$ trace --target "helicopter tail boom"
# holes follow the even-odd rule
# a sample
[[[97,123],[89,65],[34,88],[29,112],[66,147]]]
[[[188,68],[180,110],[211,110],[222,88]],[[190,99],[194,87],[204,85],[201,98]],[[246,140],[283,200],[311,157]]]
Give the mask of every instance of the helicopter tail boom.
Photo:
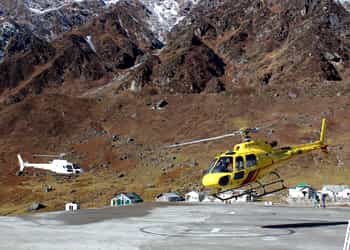
[[[320,149],[325,153],[327,153],[327,146],[325,143],[325,141],[326,119],[322,119],[322,123],[320,135],[320,139],[316,141],[304,144],[297,145],[293,146],[289,146],[285,147],[275,150],[273,154],[272,155],[273,161],[276,163],[282,161],[287,160],[296,155],[298,155],[310,152],[315,150]]]
[[[292,148],[291,153],[291,155],[304,153],[312,151],[316,149],[320,149],[325,152],[327,152],[327,146],[325,143],[326,124],[326,119],[324,118],[323,117],[322,122],[320,134],[320,139],[317,141],[309,143],[296,146]]]

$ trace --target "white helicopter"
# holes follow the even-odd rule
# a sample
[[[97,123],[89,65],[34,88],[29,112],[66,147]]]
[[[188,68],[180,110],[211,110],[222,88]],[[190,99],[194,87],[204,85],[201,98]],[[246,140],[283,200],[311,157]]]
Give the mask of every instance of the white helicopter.
[[[18,175],[24,174],[23,173],[24,168],[30,167],[39,169],[48,170],[54,172],[58,174],[67,174],[65,175],[79,174],[83,172],[83,169],[78,165],[70,162],[66,160],[62,159],[65,155],[66,154],[54,155],[33,155],[36,157],[49,157],[58,158],[60,159],[55,159],[51,161],[48,163],[31,163],[23,161],[23,160],[20,154],[17,155],[17,156],[19,163],[20,169]]]

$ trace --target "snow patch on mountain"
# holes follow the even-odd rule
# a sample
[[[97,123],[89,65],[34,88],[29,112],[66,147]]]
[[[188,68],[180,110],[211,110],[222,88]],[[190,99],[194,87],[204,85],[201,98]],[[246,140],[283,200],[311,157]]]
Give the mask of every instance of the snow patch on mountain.
[[[145,21],[148,23],[150,28],[160,41],[165,42],[165,34],[170,31],[177,24],[187,16],[194,6],[198,4],[201,0],[95,0],[98,6],[103,7],[108,7],[119,3],[120,2],[138,2],[145,6],[148,13]],[[48,14],[52,12],[63,12],[59,15],[64,15],[64,11],[70,7],[73,3],[78,3],[81,9],[88,8],[88,3],[92,2],[92,0],[23,0],[24,5],[28,11],[29,11],[35,16],[40,16],[45,15],[49,18]]]
[[[24,0],[24,4],[27,8],[29,10],[35,14],[42,15],[50,12],[59,10],[64,7],[68,6],[74,3],[83,3],[89,1],[87,0]],[[110,6],[110,5],[118,3],[121,0],[99,0],[102,5]]]
[[[90,47],[93,52],[96,53],[96,49],[92,41],[92,38],[89,34],[86,38],[86,41]]]
[[[158,39],[164,42],[166,38],[164,37],[165,33],[169,32],[174,26],[184,19],[186,15],[186,11],[190,10],[201,0],[138,0],[151,12],[150,18],[148,21],[152,31],[157,35]]]
[[[121,0],[103,0],[104,4],[107,5],[115,4],[119,2]]]
[[[55,7],[44,9],[38,9],[29,7],[28,9],[33,13],[39,15],[43,15],[50,12],[59,10],[60,9],[68,5],[66,4],[65,4]]]
[[[61,0],[25,0],[24,2],[24,6],[29,10],[35,14],[44,14],[57,9],[61,8],[63,5],[68,4],[67,1]]]

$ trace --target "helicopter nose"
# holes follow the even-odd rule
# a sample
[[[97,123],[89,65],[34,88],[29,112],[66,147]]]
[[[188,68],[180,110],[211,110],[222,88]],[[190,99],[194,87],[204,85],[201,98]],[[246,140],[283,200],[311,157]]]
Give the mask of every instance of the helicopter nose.
[[[217,178],[215,178],[212,174],[208,174],[204,176],[202,180],[202,182],[203,186],[208,187],[213,187],[217,185]]]
[[[202,182],[203,186],[212,188],[225,186],[229,184],[230,180],[230,176],[229,175],[215,174],[208,174],[203,177]]]

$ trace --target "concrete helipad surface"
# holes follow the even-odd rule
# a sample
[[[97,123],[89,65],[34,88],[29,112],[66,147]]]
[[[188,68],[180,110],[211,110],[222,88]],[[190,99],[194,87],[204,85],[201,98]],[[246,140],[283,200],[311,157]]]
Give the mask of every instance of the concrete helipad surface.
[[[350,210],[345,208],[333,208],[319,209],[270,206],[266,207],[260,204],[208,205],[174,205],[143,204],[135,206],[120,208],[90,209],[72,213],[62,212],[40,214],[18,217],[0,217],[0,249],[61,249],[69,249],[73,250],[84,249],[174,249],[178,250],[185,249],[249,249],[290,250],[294,249],[307,250],[341,250],[343,245],[346,231],[347,222],[350,218]]]

